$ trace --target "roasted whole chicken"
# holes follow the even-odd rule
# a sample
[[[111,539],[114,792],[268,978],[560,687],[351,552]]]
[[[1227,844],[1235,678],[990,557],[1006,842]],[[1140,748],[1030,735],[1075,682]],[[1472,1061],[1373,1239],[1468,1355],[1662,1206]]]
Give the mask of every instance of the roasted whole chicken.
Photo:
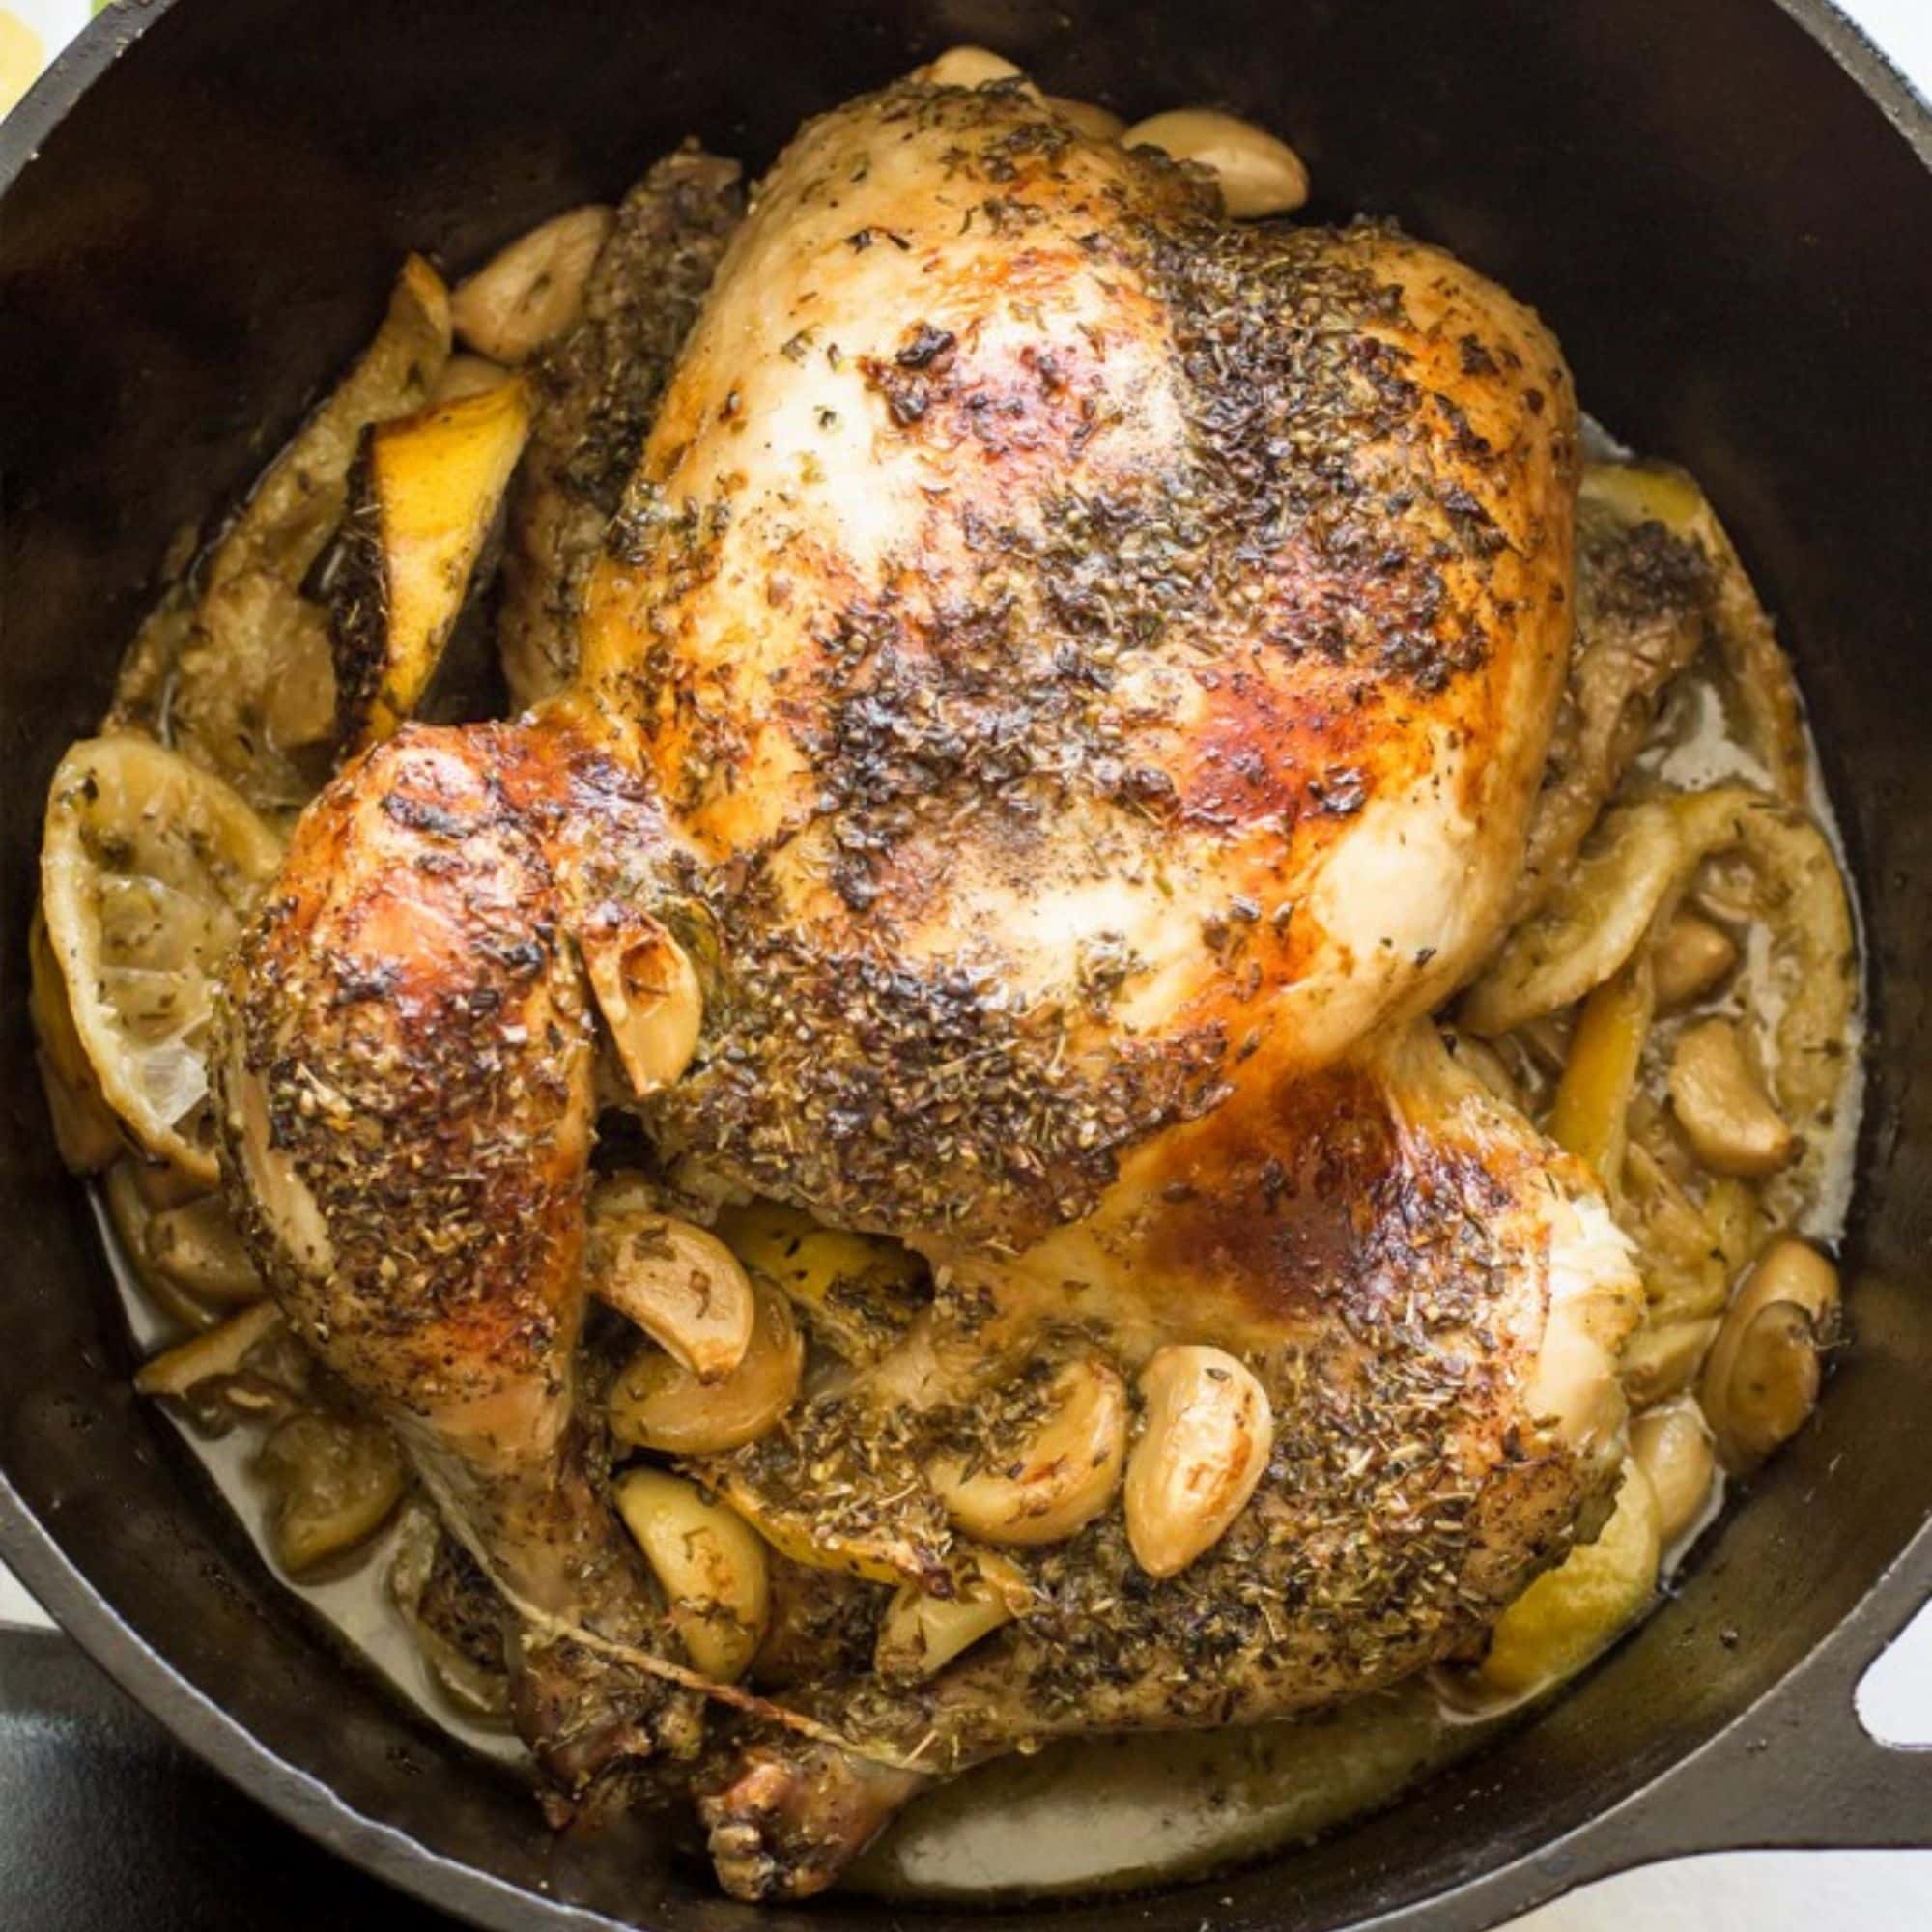
[[[288,1330],[319,1380],[275,1466],[335,1458],[282,1551],[291,1570],[373,1532],[405,1489],[390,1431],[445,1537],[416,1597],[452,1603],[482,1702],[498,1680],[560,1820],[678,1790],[695,1799],[723,1885],[744,1898],[802,1897],[832,1883],[909,1799],[968,1766],[1060,1736],[1279,1719],[1482,1658],[1506,1608],[1649,1497],[1641,1588],[1709,1493],[1713,1451],[1745,1467],[1809,1408],[1837,1284],[1796,1226],[1836,1097],[1856,956],[1836,867],[1800,806],[1807,767],[1788,673],[1716,520],[1674,473],[1584,467],[1571,376],[1538,318],[1457,260],[1388,226],[1264,223],[1270,156],[1227,150],[1218,179],[996,71],[923,73],[810,123],[748,200],[731,166],[689,148],[660,163],[620,209],[563,216],[545,245],[580,257],[577,306],[553,326],[550,270],[465,285],[457,324],[506,366],[449,367],[447,291],[412,261],[378,343],[135,646],[108,735],[69,754],[50,803],[35,1001],[67,1153],[109,1181],[156,1272],[244,1312],[143,1370],[151,1393],[190,1394]],[[1710,643],[1737,675],[1764,782],[1619,800],[1670,681]],[[519,716],[463,724],[410,722],[504,497],[499,643]],[[1759,1073],[1734,929],[1760,919],[1797,971]],[[1777,1348],[1811,1376],[1793,1417],[1724,1407]],[[334,582],[334,712],[302,680],[330,629],[309,590]],[[232,639],[274,635],[283,654],[231,675]],[[1626,1412],[1678,1397],[1705,1364],[1704,1408]],[[1639,1075],[1667,1009],[1669,1078]]]

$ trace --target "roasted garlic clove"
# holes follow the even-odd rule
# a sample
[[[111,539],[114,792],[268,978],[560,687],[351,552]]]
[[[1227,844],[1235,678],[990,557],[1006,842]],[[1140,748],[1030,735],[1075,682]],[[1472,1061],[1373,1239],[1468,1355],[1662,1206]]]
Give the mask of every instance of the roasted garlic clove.
[[[1302,206],[1309,196],[1309,179],[1305,166],[1292,148],[1257,126],[1234,116],[1203,107],[1166,111],[1135,124],[1119,136],[1123,147],[1155,147],[1179,161],[1192,161],[1208,167],[1216,176],[1225,212],[1234,219],[1248,219],[1287,213]]]
[[[205,1196],[207,1189],[195,1177],[171,1164],[146,1159],[130,1153],[128,1160],[132,1185],[152,1214],[187,1205]]]
[[[146,1229],[146,1251],[154,1266],[182,1287],[205,1300],[230,1306],[244,1306],[261,1300],[266,1292],[223,1199],[217,1195],[208,1195],[154,1213]]]
[[[1740,1030],[1729,1020],[1713,1019],[1687,1030],[1678,1040],[1669,1070],[1668,1088],[1675,1117],[1699,1160],[1718,1174],[1749,1178],[1767,1177],[1788,1164],[1799,1149],[1795,1135],[1772,1101],[1748,1057]]]
[[[978,1641],[1024,1612],[1033,1592],[1019,1569],[988,1550],[972,1559],[973,1575],[958,1579],[952,1595],[945,1598],[912,1584],[902,1584],[895,1593],[881,1620],[873,1665],[882,1678],[911,1682],[933,1675]]]
[[[1024,78],[1022,70],[1010,61],[986,48],[970,44],[962,44],[949,49],[923,67],[914,71],[914,78],[933,86],[975,88],[992,82]]]
[[[1704,1365],[1699,1398],[1724,1465],[1735,1472],[1748,1471],[1795,1434],[1815,1406],[1821,1376],[1821,1354],[1835,1330],[1841,1303],[1837,1270],[1809,1244],[1787,1235],[1771,1243],[1742,1283]]]
[[[926,1474],[956,1529],[977,1540],[997,1545],[1030,1546],[1057,1542],[1072,1535],[1108,1506],[1121,1480],[1129,1420],[1125,1386],[1114,1369],[1094,1358],[1082,1356],[1063,1366],[1046,1386],[1044,1410],[1016,1442],[989,1444],[984,1456],[949,1451],[929,1461]]]
[[[1619,1378],[1632,1406],[1641,1406],[1656,1404],[1683,1392],[1695,1381],[1722,1323],[1719,1317],[1669,1321],[1656,1328],[1644,1327],[1626,1344],[1618,1363]]]
[[[657,1346],[642,1349],[617,1377],[607,1403],[611,1432],[623,1442],[673,1455],[712,1455],[740,1447],[765,1434],[790,1406],[797,1394],[803,1367],[803,1341],[788,1304],[781,1293],[762,1286],[754,1290],[755,1309],[750,1343],[736,1368],[721,1379],[707,1382]]]
[[[1770,1242],[1740,1288],[1730,1309],[1733,1318],[1776,1301],[1790,1302],[1804,1309],[1822,1335],[1831,1329],[1837,1319],[1843,1296],[1837,1268],[1809,1242],[1788,1233]]]
[[[1660,1541],[1667,1550],[1696,1523],[1710,1504],[1717,1467],[1710,1435],[1698,1406],[1689,1400],[1640,1415],[1631,1426],[1631,1454],[1649,1481],[1657,1504]]]
[[[1656,997],[1661,1009],[1670,1009],[1692,1001],[1715,987],[1736,965],[1740,952],[1735,941],[1719,925],[1693,913],[1680,912],[1672,919],[1654,949],[1653,967]]]
[[[658,921],[639,908],[610,903],[589,914],[576,935],[591,988],[619,1062],[636,1096],[643,1097],[677,1080],[696,1053],[702,1018],[702,987],[688,952]]]
[[[1721,1384],[1707,1380],[1703,1387],[1713,1406],[1724,1462],[1734,1471],[1745,1472],[1756,1466],[1797,1433],[1817,1404],[1823,1367],[1815,1335],[1806,1311],[1790,1302],[1774,1302],[1758,1309],[1738,1334],[1727,1377]]]
[[[671,1618],[695,1667],[710,1678],[728,1683],[743,1674],[761,1641],[770,1611],[766,1556],[758,1535],[729,1508],[709,1498],[696,1484],[659,1469],[633,1469],[615,1487],[616,1508],[669,1601]]]
[[[514,379],[514,372],[500,364],[476,355],[459,354],[449,357],[432,389],[428,401],[432,406],[457,401],[492,390]]]
[[[281,1323],[280,1312],[272,1302],[260,1301],[216,1327],[166,1350],[145,1362],[133,1378],[138,1392],[152,1396],[183,1396],[210,1378],[240,1373],[250,1353]]]
[[[481,269],[459,284],[450,298],[450,315],[456,333],[468,347],[498,363],[518,365],[570,327],[580,316],[590,273],[615,220],[611,209],[594,205],[571,210],[533,228],[507,244]]]
[[[1744,1268],[1756,1259],[1766,1239],[1765,1212],[1756,1187],[1739,1179],[1725,1176],[1712,1180],[1706,1190],[1702,1213],[1728,1281],[1735,1280]]]
[[[1273,1442],[1272,1410],[1264,1389],[1244,1363],[1221,1350],[1205,1346],[1169,1346],[1156,1351],[1138,1379],[1144,1406],[1143,1432],[1127,1463],[1123,1499],[1128,1540],[1141,1568],[1157,1578],[1177,1575],[1219,1540],[1247,1503],[1265,1469]]]
[[[648,1333],[669,1356],[701,1383],[717,1383],[741,1365],[753,1339],[756,1303],[750,1278],[733,1253],[714,1236],[693,1224],[654,1210],[632,1183],[620,1181],[600,1187],[593,1196],[587,1229],[586,1270],[592,1293]]]
[[[366,1542],[383,1525],[402,1496],[405,1479],[401,1455],[388,1432],[373,1422],[305,1411],[281,1422],[263,1446],[256,1466],[271,1490],[270,1535],[277,1558],[291,1573],[301,1574]]]
[[[177,1281],[155,1266],[149,1250],[149,1233],[156,1211],[143,1193],[138,1177],[144,1164],[129,1156],[114,1162],[102,1179],[101,1196],[127,1260],[146,1294],[161,1312],[192,1334],[213,1328],[220,1319],[220,1312],[185,1290]]]
[[[1046,102],[1060,118],[1068,123],[1086,139],[1105,143],[1118,143],[1128,126],[1122,117],[1097,103],[1063,97],[1049,96]]]

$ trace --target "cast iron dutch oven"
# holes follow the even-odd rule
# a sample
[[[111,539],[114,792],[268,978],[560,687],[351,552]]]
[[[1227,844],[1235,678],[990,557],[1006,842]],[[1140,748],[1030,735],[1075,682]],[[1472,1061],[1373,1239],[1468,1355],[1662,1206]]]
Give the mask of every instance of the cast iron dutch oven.
[[[762,163],[803,117],[961,40],[1004,48],[1052,89],[1138,112],[1212,99],[1288,133],[1311,163],[1322,213],[1391,212],[1536,303],[1560,333],[1589,406],[1635,445],[1684,461],[1709,487],[1794,648],[1864,900],[1873,1016],[1872,1092],[1850,1252],[1854,1330],[1817,1419],[1737,1505],[1665,1607],[1537,1723],[1342,1836],[1207,1885],[1052,1913],[1059,1928],[1481,1927],[1579,1880],[1652,1858],[1719,1846],[1932,1843],[1932,1754],[1882,1751],[1855,1721],[1853,1687],[1932,1583],[1932,120],[1845,20],[1815,0],[154,0],[110,8],[12,118],[0,161],[0,412],[6,502],[0,701],[0,1552],[119,1683],[237,1783],[351,1861],[487,1926],[844,1927],[906,1923],[906,1912],[834,1900],[802,1914],[733,1906],[636,1834],[555,1841],[527,1796],[387,1696],[269,1574],[161,1419],[143,1406],[85,1199],[57,1167],[30,1061],[25,1013],[26,929],[44,785],[61,748],[94,721],[172,531],[246,480],[371,327],[400,253],[423,245],[459,264],[571,200],[611,196],[683,134]],[[916,1923],[1020,1927],[1046,1913],[916,1918]]]

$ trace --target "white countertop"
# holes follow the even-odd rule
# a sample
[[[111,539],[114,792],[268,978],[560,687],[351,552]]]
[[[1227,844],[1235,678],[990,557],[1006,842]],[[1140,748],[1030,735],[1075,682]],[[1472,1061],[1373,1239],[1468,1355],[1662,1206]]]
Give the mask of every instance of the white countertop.
[[[1909,1853],[1739,1853],[1673,1862],[1621,1875],[1562,1899],[1520,1920],[1514,1932],[1922,1932],[1932,1915],[1932,1851]],[[1928,1608],[1874,1667],[1860,1690],[1859,1708],[1868,1729],[1889,1743],[1932,1748],[1932,1608]],[[1932,0],[1838,0],[1922,92],[1932,97]],[[86,0],[0,0],[0,34],[10,14],[38,27],[50,54],[88,13]],[[43,1625],[48,1620],[11,1575],[0,1567],[0,1623]]]

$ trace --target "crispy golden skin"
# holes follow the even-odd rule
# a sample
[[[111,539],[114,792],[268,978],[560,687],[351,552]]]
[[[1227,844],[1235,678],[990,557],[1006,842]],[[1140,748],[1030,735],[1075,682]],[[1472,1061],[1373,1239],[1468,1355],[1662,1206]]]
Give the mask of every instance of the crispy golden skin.
[[[826,1525],[828,1469],[870,1564],[933,1582],[959,1549],[923,1467],[937,1444],[987,1441],[1037,1394],[1038,1361],[1085,1349],[1127,1381],[1164,1341],[1236,1350],[1267,1387],[1277,1436],[1260,1490],[1217,1548],[1159,1583],[1136,1573],[1116,1507],[1060,1545],[1016,1552],[1037,1607],[923,1687],[839,1670],[786,1690],[854,1748],[768,1733],[707,1772],[705,1810],[724,1883],[750,1897],[812,1891],[927,1777],[1048,1732],[1281,1714],[1391,1682],[1465,1641],[1602,1502],[1622,1427],[1610,1356],[1633,1317],[1634,1276],[1590,1179],[1451,1065],[1425,1017],[1493,946],[1519,875],[1571,635],[1576,412],[1560,353],[1535,318],[1456,261],[1387,229],[1241,229],[1224,223],[1187,173],[1078,136],[1027,91],[906,85],[812,123],[776,167],[730,247],[584,588],[575,684],[532,724],[402,735],[318,802],[235,977],[230,1150],[276,1291],[339,1369],[399,1412],[497,1569],[554,1575],[538,1514],[496,1507],[511,1435],[517,1495],[582,1475],[566,1424],[595,1026],[569,938],[626,894],[702,942],[707,1017],[691,1069],[641,1104],[659,1152],[689,1179],[773,1195],[912,1243],[937,1265],[939,1294],[882,1353],[705,1474],[774,1524]],[[300,1218],[271,1202],[280,1167],[307,1191],[330,1265],[303,1267]],[[302,1092],[344,1094],[355,1131],[333,1138],[302,1112]],[[268,1093],[266,1153],[245,1139],[249,1083]],[[633,1590],[627,1627],[652,1633],[649,1592]]]

